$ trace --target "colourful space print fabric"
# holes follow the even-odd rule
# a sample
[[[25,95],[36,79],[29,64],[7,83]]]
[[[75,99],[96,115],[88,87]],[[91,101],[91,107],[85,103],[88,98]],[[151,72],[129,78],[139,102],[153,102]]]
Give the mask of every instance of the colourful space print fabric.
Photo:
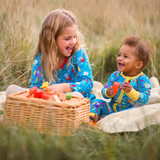
[[[142,72],[138,75],[134,77],[129,77],[124,75],[122,72],[117,71],[113,73],[110,75],[108,82],[102,90],[102,96],[107,99],[111,98],[111,101],[108,103],[102,100],[95,100],[91,106],[90,112],[92,112],[96,114],[98,114],[102,117],[103,117],[112,113],[113,113],[125,110],[130,109],[144,105],[148,102],[150,94],[151,86],[151,84],[149,78]],[[112,97],[110,97],[106,95],[106,91],[109,86],[113,86],[114,81],[115,82],[119,82],[121,84],[124,82],[129,82],[132,86],[133,88],[129,94],[125,93],[123,89],[120,86],[116,95]]]
[[[83,94],[83,96],[91,100],[95,98],[95,96],[93,92],[93,80],[91,68],[89,62],[88,57],[84,50],[80,49],[74,54],[72,58],[71,57],[67,58],[66,59],[64,65],[63,65],[57,70],[57,74],[54,75],[55,82],[50,82],[50,84],[49,85],[61,83],[69,83],[71,87],[74,91],[77,91]],[[45,78],[45,74],[42,68],[41,61],[41,53],[39,53],[35,58],[32,69],[31,84],[30,88],[32,88],[34,86],[41,87],[43,82],[45,81],[49,81]],[[71,58],[71,63],[68,65],[70,58]]]

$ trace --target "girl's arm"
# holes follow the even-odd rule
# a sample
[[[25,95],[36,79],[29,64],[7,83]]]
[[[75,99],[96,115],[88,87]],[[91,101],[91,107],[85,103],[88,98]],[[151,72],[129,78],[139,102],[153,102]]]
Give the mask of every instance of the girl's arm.
[[[88,58],[85,52],[83,52],[85,51],[80,49],[80,50],[73,55],[72,60],[70,65],[71,66],[67,68],[71,71],[68,72],[72,74],[71,76],[70,74],[70,79],[68,82],[68,83],[54,84],[44,89],[45,90],[52,90],[50,91],[56,93],[65,92],[69,92],[76,91],[82,93],[85,97],[89,97],[88,96],[84,94],[86,94],[91,92],[91,88],[93,87],[93,80],[92,73],[89,62]]]
[[[43,72],[41,64],[41,59],[40,61],[41,57],[41,54],[39,53],[35,58],[33,63],[32,70],[31,80],[31,84],[30,88],[35,87],[33,86],[37,86],[39,89],[42,85],[43,81]]]
[[[73,90],[70,85],[69,83],[62,83],[60,84],[54,84],[46,88],[44,88],[44,91],[50,90],[51,92],[56,93],[68,92],[72,92]]]
[[[91,90],[93,87],[93,80],[92,73],[90,65],[87,54],[86,54],[84,50],[80,49],[77,53],[74,54],[73,59],[72,57],[73,66],[71,66],[71,71],[72,69],[75,74],[74,79],[73,81],[75,82],[69,82],[70,85],[73,90],[74,91],[75,91],[79,92],[83,94],[91,92]]]

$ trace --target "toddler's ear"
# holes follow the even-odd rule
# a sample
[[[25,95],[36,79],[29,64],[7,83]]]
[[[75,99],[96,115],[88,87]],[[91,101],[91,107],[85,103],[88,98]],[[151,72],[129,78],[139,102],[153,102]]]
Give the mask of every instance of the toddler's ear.
[[[136,67],[137,69],[141,69],[143,66],[143,61],[138,61]]]

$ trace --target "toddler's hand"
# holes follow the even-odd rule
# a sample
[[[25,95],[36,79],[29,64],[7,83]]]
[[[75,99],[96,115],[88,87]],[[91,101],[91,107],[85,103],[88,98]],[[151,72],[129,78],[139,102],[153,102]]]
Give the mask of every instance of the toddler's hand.
[[[112,86],[108,87],[108,88],[106,92],[107,95],[109,96],[113,96],[114,94],[113,87]]]
[[[129,93],[131,91],[132,87],[130,83],[128,82],[124,82],[122,85],[122,89],[127,93]]]

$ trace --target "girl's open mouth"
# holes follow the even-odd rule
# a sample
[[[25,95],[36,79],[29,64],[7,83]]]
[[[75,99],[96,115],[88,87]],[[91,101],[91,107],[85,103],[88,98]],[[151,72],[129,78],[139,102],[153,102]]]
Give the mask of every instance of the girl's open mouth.
[[[70,47],[65,48],[67,49],[67,51],[71,53],[72,52],[72,48]]]

